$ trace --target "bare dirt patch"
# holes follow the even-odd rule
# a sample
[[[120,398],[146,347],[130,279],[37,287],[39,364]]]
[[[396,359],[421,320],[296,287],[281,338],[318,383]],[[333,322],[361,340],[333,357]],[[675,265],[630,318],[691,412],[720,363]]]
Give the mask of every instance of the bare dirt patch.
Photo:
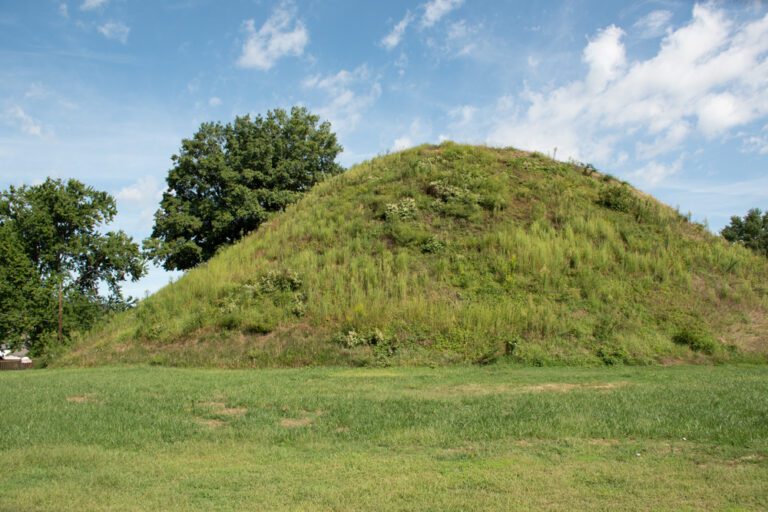
[[[415,391],[418,395],[428,398],[443,398],[481,396],[501,394],[548,393],[561,393],[580,390],[606,391],[625,386],[629,383],[625,381],[619,381],[608,383],[546,383],[534,385],[517,385],[505,383],[496,384],[478,383],[464,384],[452,386],[445,386],[431,389]]]
[[[295,428],[306,427],[310,425],[314,422],[314,419],[310,417],[304,417],[302,418],[285,418],[280,421],[280,426],[286,428]]]
[[[196,420],[198,424],[205,426],[212,429],[219,428],[227,424],[226,422],[216,419],[209,419],[199,418]]]
[[[323,410],[317,410],[313,412],[305,411],[301,410],[300,413],[300,417],[296,418],[283,418],[279,423],[280,426],[286,428],[296,428],[311,426],[317,418],[323,414]]]
[[[222,415],[231,416],[241,416],[245,415],[248,411],[248,409],[244,407],[227,407],[224,402],[206,402],[200,405],[202,405],[211,409],[213,413]]]
[[[352,378],[378,378],[397,377],[402,374],[394,370],[374,369],[354,369],[352,370],[345,370],[332,374],[333,377]]]
[[[100,403],[98,399],[96,399],[93,395],[87,394],[85,395],[75,395],[66,397],[66,401],[70,403]]]
[[[582,384],[560,383],[547,383],[538,385],[524,386],[518,389],[522,392],[565,392],[582,389],[587,390],[610,390],[627,385],[627,382],[621,381],[622,382],[604,383],[590,383]]]
[[[764,462],[767,458],[763,455],[759,454],[752,454],[746,455],[732,460],[727,463],[730,465],[734,465],[734,466],[743,464],[758,463]]]
[[[616,446],[620,444],[620,440],[616,439],[596,438],[592,438],[587,441],[589,445],[596,446]]]

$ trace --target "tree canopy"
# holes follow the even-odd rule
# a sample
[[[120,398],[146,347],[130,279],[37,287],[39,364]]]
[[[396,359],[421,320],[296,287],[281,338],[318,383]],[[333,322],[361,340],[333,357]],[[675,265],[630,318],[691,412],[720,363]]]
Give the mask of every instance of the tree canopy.
[[[758,253],[768,257],[768,211],[762,213],[758,208],[748,210],[746,215],[742,218],[738,216],[732,216],[730,224],[722,229],[721,233],[724,238],[732,242],[740,243]]]
[[[145,263],[138,246],[122,231],[100,232],[101,226],[110,222],[116,213],[116,202],[109,194],[91,188],[76,180],[62,181],[48,178],[42,185],[13,187],[0,193],[0,335],[3,339],[17,342],[24,341],[34,346],[58,330],[60,336],[77,328],[86,328],[105,310],[124,307],[126,303],[121,291],[121,283],[128,278],[136,280],[145,273]],[[101,288],[106,288],[108,296],[101,296]]]
[[[183,139],[179,153],[171,158],[174,163],[167,177],[168,190],[164,193],[151,236],[144,243],[146,252],[166,269],[186,270],[211,258],[219,247],[235,242],[264,222],[271,213],[282,210],[318,182],[343,170],[335,160],[342,149],[328,122],[318,123],[320,118],[302,107],[293,107],[289,113],[281,109],[270,111],[263,117],[237,116],[233,123],[203,123],[191,139]]]

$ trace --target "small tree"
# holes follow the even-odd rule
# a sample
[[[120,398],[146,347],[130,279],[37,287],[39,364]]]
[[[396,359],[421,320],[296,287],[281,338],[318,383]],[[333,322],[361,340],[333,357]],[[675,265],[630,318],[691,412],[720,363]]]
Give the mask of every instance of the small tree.
[[[760,210],[756,208],[749,210],[747,214],[742,218],[735,216],[731,217],[731,221],[729,225],[722,229],[721,234],[725,239],[735,243],[740,243],[758,253],[768,257],[768,210],[762,215]]]
[[[272,212],[281,211],[322,179],[343,171],[334,159],[342,149],[326,121],[318,125],[319,118],[301,107],[294,107],[289,114],[281,109],[268,112],[266,117],[237,117],[233,124],[203,123],[191,139],[183,139],[179,154],[172,157],[174,164],[167,177],[168,190],[164,193],[151,236],[144,244],[146,252],[167,269],[185,270],[211,258],[219,247],[235,242],[264,222]]]
[[[145,273],[145,264],[138,246],[123,231],[100,233],[100,226],[111,221],[116,213],[115,201],[109,194],[95,190],[76,180],[62,181],[48,178],[44,183],[34,186],[11,187],[0,194],[0,263],[4,264],[0,277],[0,333],[8,333],[19,339],[24,338],[34,345],[52,331],[56,332],[60,341],[74,327],[87,328],[102,311],[126,306],[119,285],[127,278],[138,279]],[[102,297],[99,290],[104,285],[110,296]]]

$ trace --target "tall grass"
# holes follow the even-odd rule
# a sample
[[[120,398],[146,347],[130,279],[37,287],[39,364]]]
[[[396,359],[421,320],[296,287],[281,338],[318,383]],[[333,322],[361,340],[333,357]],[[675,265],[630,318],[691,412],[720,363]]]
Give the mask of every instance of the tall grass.
[[[645,363],[667,359],[762,359],[767,351],[768,263],[745,249],[729,245],[666,206],[604,176],[543,157],[520,152],[445,143],[372,159],[316,187],[312,192],[235,246],[225,248],[213,259],[83,338],[62,363],[77,364],[153,360],[162,364],[200,364],[206,351],[225,351],[209,358],[219,366],[292,365],[326,362],[362,364],[418,363],[483,360],[500,355],[533,364]],[[385,359],[375,356],[375,347],[346,348],[333,341],[349,332],[383,331],[396,347]],[[694,325],[719,341],[711,356],[671,342],[677,333]],[[301,289],[285,295],[258,290],[259,279],[271,272],[292,272],[301,278]]]

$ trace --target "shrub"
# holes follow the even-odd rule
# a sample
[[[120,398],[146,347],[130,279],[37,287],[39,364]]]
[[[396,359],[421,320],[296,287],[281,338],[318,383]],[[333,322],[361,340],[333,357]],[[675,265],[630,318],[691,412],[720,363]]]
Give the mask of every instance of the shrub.
[[[620,212],[629,213],[636,209],[637,205],[637,199],[633,193],[626,187],[618,185],[604,187],[599,193],[598,204],[609,209]]]
[[[385,335],[378,327],[367,331],[361,332],[351,329],[345,333],[337,336],[334,340],[346,348],[366,347],[371,347],[377,357],[386,357],[394,355],[397,350],[397,342],[395,338]]]
[[[386,205],[384,214],[385,220],[391,221],[392,220],[411,220],[415,218],[417,210],[416,201],[412,198],[406,198],[397,203],[390,203]]]
[[[429,254],[434,254],[442,252],[445,248],[445,243],[438,239],[437,237],[431,236],[422,242],[420,249],[421,248],[422,253]]]
[[[259,279],[259,288],[262,293],[289,292],[296,291],[302,288],[303,282],[299,274],[290,270],[284,270],[280,271],[270,271],[263,275]]]
[[[687,346],[692,350],[696,352],[701,352],[708,355],[712,355],[718,348],[718,343],[710,334],[701,329],[687,327],[673,335],[672,340],[675,344]]]
[[[442,181],[434,181],[429,183],[426,189],[427,194],[443,201],[448,201],[452,199],[457,199],[473,203],[477,203],[477,196],[464,187],[459,187],[448,184]]]
[[[627,364],[631,363],[631,357],[623,346],[619,346],[610,345],[601,347],[597,350],[596,354],[605,365],[610,366]]]

